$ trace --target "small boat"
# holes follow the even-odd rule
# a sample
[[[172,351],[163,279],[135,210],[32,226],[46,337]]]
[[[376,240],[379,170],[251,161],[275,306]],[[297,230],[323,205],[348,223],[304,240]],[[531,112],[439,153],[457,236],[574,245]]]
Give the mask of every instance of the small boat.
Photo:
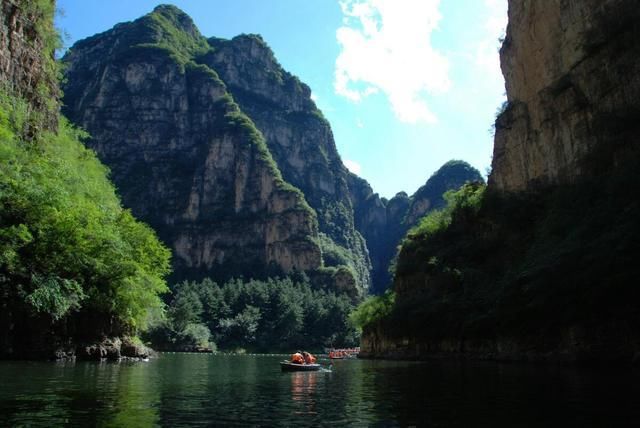
[[[344,359],[357,358],[358,353],[360,352],[360,347],[356,348],[336,349],[328,349],[328,359]]]
[[[293,363],[289,361],[284,361],[280,362],[281,371],[317,371],[321,368],[321,364],[303,364]]]

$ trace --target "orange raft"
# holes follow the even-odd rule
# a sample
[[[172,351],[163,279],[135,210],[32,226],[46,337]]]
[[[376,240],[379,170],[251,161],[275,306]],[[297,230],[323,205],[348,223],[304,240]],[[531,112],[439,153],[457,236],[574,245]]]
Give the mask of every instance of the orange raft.
[[[332,348],[327,350],[328,352],[328,357],[331,359],[342,359],[353,358],[357,357],[357,356],[360,351],[360,347],[354,348],[348,348],[336,349]]]

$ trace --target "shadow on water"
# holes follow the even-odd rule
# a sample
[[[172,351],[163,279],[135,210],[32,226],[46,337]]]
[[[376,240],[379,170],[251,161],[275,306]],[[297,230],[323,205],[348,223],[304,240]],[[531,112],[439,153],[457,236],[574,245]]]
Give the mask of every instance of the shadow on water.
[[[149,363],[58,363],[0,362],[0,426],[148,426],[222,425],[285,426],[479,426],[629,426],[640,418],[640,377],[636,369],[594,369],[488,363],[418,363],[350,360],[336,361],[330,371],[282,373],[279,367],[280,356],[251,356],[165,354]],[[328,360],[319,361],[328,367]]]

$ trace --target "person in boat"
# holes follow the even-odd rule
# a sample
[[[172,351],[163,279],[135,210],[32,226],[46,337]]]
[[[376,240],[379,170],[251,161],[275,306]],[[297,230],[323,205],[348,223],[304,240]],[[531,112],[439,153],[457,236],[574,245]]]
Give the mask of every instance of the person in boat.
[[[305,362],[307,364],[315,364],[316,362],[316,357],[311,354],[308,352],[304,351],[302,354]]]
[[[305,364],[305,359],[302,353],[303,352],[297,351],[291,357],[291,362],[295,364]]]

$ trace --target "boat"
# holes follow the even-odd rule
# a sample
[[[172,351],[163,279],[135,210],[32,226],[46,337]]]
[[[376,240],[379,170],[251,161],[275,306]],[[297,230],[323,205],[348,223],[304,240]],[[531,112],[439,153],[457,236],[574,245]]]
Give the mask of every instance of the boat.
[[[329,359],[344,359],[357,358],[358,353],[360,352],[360,348],[358,347],[356,348],[341,348],[343,349],[330,348],[326,349]]]
[[[280,362],[281,371],[317,371],[321,368],[321,364],[305,364],[293,363],[289,361],[284,361]]]

